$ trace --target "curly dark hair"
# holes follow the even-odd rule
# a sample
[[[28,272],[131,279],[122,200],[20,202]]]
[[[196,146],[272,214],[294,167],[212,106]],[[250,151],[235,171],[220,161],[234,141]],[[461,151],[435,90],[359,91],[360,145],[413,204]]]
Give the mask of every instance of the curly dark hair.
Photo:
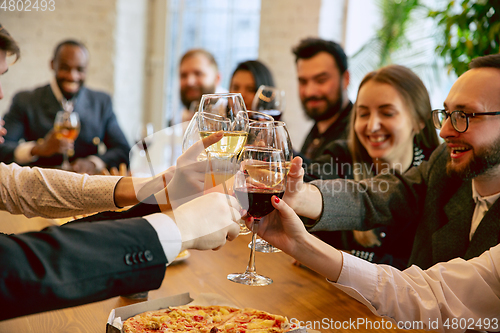
[[[291,50],[296,55],[296,62],[300,59],[308,59],[314,56],[320,52],[326,52],[333,56],[340,72],[342,74],[347,70],[348,66],[347,57],[343,49],[338,43],[318,38],[310,38],[312,37],[301,40],[299,44]]]

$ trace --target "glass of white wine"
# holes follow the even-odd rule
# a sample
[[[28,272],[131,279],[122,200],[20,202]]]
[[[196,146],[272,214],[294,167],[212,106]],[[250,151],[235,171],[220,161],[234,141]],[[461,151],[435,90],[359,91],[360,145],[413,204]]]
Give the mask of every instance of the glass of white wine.
[[[197,114],[198,128],[200,137],[204,138],[216,132],[220,131],[224,132],[222,139],[216,143],[206,148],[207,158],[208,158],[207,169],[205,176],[205,191],[222,184],[224,192],[228,195],[232,189],[232,180],[236,170],[237,158],[246,142],[248,134],[249,118],[241,94],[237,93],[229,93],[225,94],[207,94],[202,96]],[[242,234],[245,233],[246,226],[242,225]],[[246,233],[250,232],[246,229]]]

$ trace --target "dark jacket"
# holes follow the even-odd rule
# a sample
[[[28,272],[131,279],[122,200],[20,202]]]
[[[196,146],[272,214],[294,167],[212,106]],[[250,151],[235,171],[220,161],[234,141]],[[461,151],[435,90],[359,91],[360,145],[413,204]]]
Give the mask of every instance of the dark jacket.
[[[79,114],[81,125],[80,133],[75,142],[75,153],[70,160],[91,155],[97,155],[99,142],[103,142],[107,148],[107,152],[99,156],[108,168],[129,162],[129,146],[125,137],[119,126],[112,108],[112,102],[109,95],[82,87],[77,96],[74,111]],[[4,144],[0,145],[0,161],[8,164],[14,162],[14,152],[20,140],[33,141],[43,138],[53,128],[55,116],[62,108],[52,91],[49,84],[31,91],[20,92],[14,96],[10,109],[4,118],[7,133]],[[29,166],[53,167],[61,165],[63,158],[61,154],[57,154],[50,157],[40,157]]]
[[[409,263],[426,269],[436,263],[450,260],[457,257],[468,259],[478,256],[491,247],[499,244],[500,230],[500,202],[497,200],[482,219],[471,241],[469,241],[469,233],[475,204],[472,197],[472,182],[447,175],[446,168],[449,152],[443,143],[431,156],[429,160],[416,167],[411,168],[404,174],[383,174],[359,183],[351,183],[347,180],[341,179],[311,182],[320,189],[323,197],[323,214],[311,230],[367,230],[382,226],[392,226],[401,232],[415,230],[415,235]]]

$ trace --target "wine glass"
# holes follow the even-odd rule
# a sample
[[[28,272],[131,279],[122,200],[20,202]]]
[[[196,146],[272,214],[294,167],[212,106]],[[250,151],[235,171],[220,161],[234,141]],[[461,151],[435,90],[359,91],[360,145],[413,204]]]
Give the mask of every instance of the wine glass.
[[[249,123],[249,132],[246,146],[265,147],[283,150],[285,164],[287,172],[288,172],[293,156],[293,151],[289,134],[285,123],[280,121],[275,121],[271,122],[267,121],[258,121]],[[281,252],[281,250],[271,245],[261,238],[257,237],[255,247],[257,252],[270,253]],[[253,246],[250,242],[249,247]]]
[[[261,85],[257,91],[252,102],[252,110],[261,112],[269,115],[273,117],[274,119],[279,121],[283,112],[285,108],[285,91],[277,88],[263,85]]]
[[[267,138],[259,143],[261,144],[265,142],[269,147],[283,151],[286,171],[286,175],[288,173],[293,156],[293,151],[290,137],[285,123],[281,121],[275,121],[270,124],[261,124],[261,137],[265,137]],[[259,237],[256,240],[255,248],[257,252],[272,253],[281,252],[281,250],[273,246]],[[249,136],[253,133],[251,128],[249,131]],[[253,245],[249,244],[249,248]]]
[[[74,112],[64,111],[59,111],[56,115],[54,123],[54,130],[58,139],[65,138],[74,141],[79,134],[80,128],[80,121],[78,113]],[[70,165],[68,157],[74,155],[74,149],[69,149],[63,153],[63,162],[61,166],[62,170],[71,170],[71,165]]]
[[[229,274],[227,277],[230,281],[252,286],[263,286],[271,284],[273,281],[269,278],[256,273],[255,262],[255,247],[256,233],[260,219],[274,210],[271,200],[274,194],[281,199],[285,191],[286,173],[286,168],[282,151],[278,149],[259,147],[245,147],[240,156],[240,168],[234,178],[234,192],[242,208],[246,210],[248,215],[254,218],[254,222],[252,228],[252,244],[249,261],[246,269],[244,273]]]
[[[247,110],[247,112],[249,119],[249,123],[255,122],[258,121],[274,121],[275,119],[271,116],[267,114],[260,112],[255,111]]]
[[[207,170],[205,178],[205,191],[220,184],[222,184],[225,195],[229,195],[229,190],[232,186],[232,179],[235,172],[236,158],[247,141],[249,118],[241,94],[237,93],[227,93],[225,94],[206,94],[202,96],[197,114],[198,129],[201,138],[204,138],[218,131],[224,131],[222,139],[216,143],[206,148],[207,158]],[[249,232],[243,222],[240,223],[240,234],[245,234]]]

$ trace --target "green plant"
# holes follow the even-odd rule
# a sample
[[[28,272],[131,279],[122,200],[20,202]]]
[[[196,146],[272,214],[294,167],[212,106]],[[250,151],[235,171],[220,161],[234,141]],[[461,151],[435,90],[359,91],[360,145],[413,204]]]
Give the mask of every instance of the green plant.
[[[500,37],[500,0],[459,0],[455,1],[450,1],[446,6],[444,10],[430,10],[429,16],[438,20],[437,23],[442,30],[442,37],[436,49],[438,53],[444,60],[449,72],[453,71],[458,76],[465,72],[468,68],[468,64],[474,57],[491,54],[499,53]]]

